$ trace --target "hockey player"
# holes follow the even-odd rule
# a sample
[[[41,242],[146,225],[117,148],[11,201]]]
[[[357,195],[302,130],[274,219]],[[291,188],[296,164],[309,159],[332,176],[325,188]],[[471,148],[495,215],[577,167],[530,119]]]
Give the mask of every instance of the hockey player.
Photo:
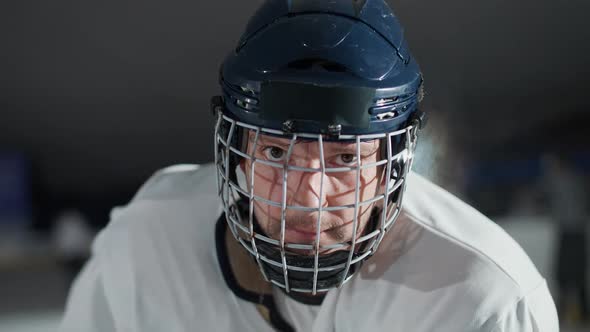
[[[425,124],[425,114],[419,107],[422,91],[422,75],[409,51],[397,19],[383,0],[268,0],[253,16],[236,48],[226,58],[219,73],[222,95],[211,100],[215,117],[215,161],[212,165],[170,167],[155,174],[126,206],[113,212],[111,221],[94,242],[92,258],[73,287],[60,331],[415,331],[558,331],[557,314],[546,284],[522,249],[493,222],[434,184],[410,171],[419,132]]]

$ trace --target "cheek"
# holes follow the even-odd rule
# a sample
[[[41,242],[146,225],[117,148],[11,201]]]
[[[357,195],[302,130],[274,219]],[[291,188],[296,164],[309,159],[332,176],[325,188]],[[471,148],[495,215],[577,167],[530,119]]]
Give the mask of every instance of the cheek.
[[[365,201],[370,199],[374,197],[378,194],[378,188],[380,183],[378,175],[376,168],[371,168],[361,172],[360,183],[360,197],[361,195],[360,201]]]
[[[332,193],[327,196],[329,206],[340,206],[354,204],[355,202],[356,173],[350,172],[349,176],[338,177],[332,178]],[[378,195],[379,183],[376,168],[370,168],[361,172],[359,187],[359,203],[373,198]],[[357,213],[359,217],[360,227],[366,222],[375,203],[360,205]],[[355,213],[354,207],[342,210],[334,211],[334,215],[336,215],[345,222],[349,222],[353,221]]]
[[[333,206],[354,204],[356,195],[356,186],[357,176],[356,172],[348,172],[331,177],[329,183],[329,191],[326,193],[329,200]],[[361,171],[359,182],[359,202],[365,201],[375,197],[379,184],[379,180],[377,176],[377,172],[375,168],[372,168]]]
[[[365,201],[370,200],[383,193],[380,187],[380,183],[377,170],[376,168],[370,168],[361,174],[360,201]],[[367,220],[369,218],[371,211],[376,204],[379,204],[379,201],[363,205],[360,210],[361,216],[362,214],[362,219]]]
[[[254,204],[254,215],[255,215],[259,225],[265,233],[272,236],[275,231],[276,220],[280,220],[281,214],[281,209],[276,207],[271,206],[262,202],[256,201]]]
[[[281,186],[282,170],[265,165],[257,164],[254,170],[254,177],[253,181],[254,185],[254,194],[265,199],[273,201],[278,192],[280,196],[282,185]],[[247,175],[248,187],[250,187],[251,180],[250,177],[251,168],[247,168],[248,173]]]
[[[254,173],[254,195],[270,201],[280,203],[282,196],[282,186],[281,182],[282,178],[282,170],[273,167],[257,164]],[[260,225],[264,231],[268,231],[268,226],[271,220],[275,220],[281,217],[281,208],[267,204],[266,202],[255,200],[254,205],[254,211]],[[247,181],[250,181],[249,176]]]

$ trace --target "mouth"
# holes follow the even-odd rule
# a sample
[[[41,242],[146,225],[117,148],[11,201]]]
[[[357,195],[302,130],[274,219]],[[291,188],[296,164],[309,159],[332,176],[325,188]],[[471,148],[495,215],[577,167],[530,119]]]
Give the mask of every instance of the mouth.
[[[287,227],[285,230],[285,241],[288,243],[307,244],[311,244],[315,243],[316,238],[318,235],[317,230],[312,228],[292,227]],[[342,224],[338,225],[322,230],[320,230],[319,235],[320,239],[334,233],[352,223],[352,221]]]
[[[285,231],[285,238],[286,242],[290,243],[307,244],[313,244],[315,241],[317,236],[317,232],[313,230],[293,228],[286,228]],[[320,231],[320,236],[327,231]]]

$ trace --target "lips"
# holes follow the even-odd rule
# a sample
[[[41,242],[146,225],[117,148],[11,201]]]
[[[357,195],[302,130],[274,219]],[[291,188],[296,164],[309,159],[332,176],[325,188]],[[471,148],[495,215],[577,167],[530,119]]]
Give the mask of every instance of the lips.
[[[290,228],[285,229],[285,238],[286,242],[291,243],[311,244],[315,242],[317,233],[314,230],[310,229]],[[321,232],[320,235],[321,236],[323,232]]]
[[[290,227],[286,226],[286,232],[290,231],[310,236],[315,236],[317,232],[318,231],[314,228],[294,227]],[[320,231],[320,235],[327,232],[333,231],[339,228],[341,228],[353,223],[353,221],[350,221],[343,224],[337,225]]]
[[[307,223],[293,223],[291,224],[287,223],[285,229],[285,242],[292,244],[314,244],[317,238],[319,237],[321,243],[330,243],[336,240],[341,240],[343,229],[353,223],[353,220],[340,224],[330,224],[330,223],[322,225],[327,228],[320,228],[319,236],[318,235],[315,221],[310,221]],[[278,239],[280,233],[276,235]]]
[[[294,228],[293,228],[287,228],[287,230],[293,231],[299,233],[307,235],[314,235],[314,237],[317,233],[317,231],[313,229]],[[324,230],[325,231],[321,231],[320,234],[326,231]]]

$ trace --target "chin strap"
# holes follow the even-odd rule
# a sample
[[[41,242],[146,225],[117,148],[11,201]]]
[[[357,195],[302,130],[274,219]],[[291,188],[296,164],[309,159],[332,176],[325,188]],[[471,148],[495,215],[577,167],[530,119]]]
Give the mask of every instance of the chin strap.
[[[333,288],[339,285],[342,279],[345,268],[344,267],[330,271],[318,271],[317,289]],[[308,272],[289,270],[289,284],[291,288],[312,289],[314,276],[313,272]],[[330,254],[323,255],[318,258],[318,267],[330,266],[344,264],[347,262],[349,256],[347,251],[338,251]],[[314,266],[314,256],[306,256],[290,253],[286,253],[287,265],[310,268]],[[271,244],[265,243],[261,243],[257,245],[259,253],[274,261],[281,261],[281,257],[280,250]],[[269,279],[282,283],[284,282],[283,272],[283,268],[261,261],[262,265]],[[350,277],[356,270],[357,263],[350,268],[346,278]]]

